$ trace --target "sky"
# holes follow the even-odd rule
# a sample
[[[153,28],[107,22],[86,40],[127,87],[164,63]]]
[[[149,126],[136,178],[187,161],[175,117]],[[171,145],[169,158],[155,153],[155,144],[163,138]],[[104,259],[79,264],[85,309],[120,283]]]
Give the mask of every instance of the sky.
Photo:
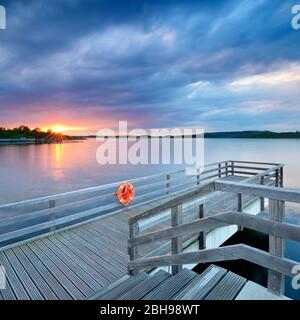
[[[39,128],[62,127],[71,134],[91,134],[102,128],[116,128],[119,120],[127,120],[130,128],[154,128],[199,127],[209,131],[253,130],[270,130],[279,131],[300,130],[300,30],[295,30],[291,27],[292,7],[300,1],[274,0],[204,0],[190,1],[94,0],[0,0],[0,4],[6,7],[7,30],[0,30],[0,126],[13,127],[21,124]]]

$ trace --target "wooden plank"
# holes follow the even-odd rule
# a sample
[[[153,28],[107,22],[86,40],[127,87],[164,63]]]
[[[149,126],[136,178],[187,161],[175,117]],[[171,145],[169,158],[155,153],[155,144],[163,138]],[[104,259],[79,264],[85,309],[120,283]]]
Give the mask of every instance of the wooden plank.
[[[99,289],[96,293],[86,299],[89,300],[97,300],[102,296],[114,289],[125,283],[130,277],[129,275],[126,275],[118,279],[112,283],[107,286],[106,286],[100,290]]]
[[[12,249],[12,250],[16,257],[17,256],[27,273],[30,277],[35,286],[36,286],[43,296],[42,298],[46,300],[57,300],[58,298],[54,291],[49,285],[35,268],[31,261],[28,258],[23,252],[20,247],[19,247]],[[21,277],[21,275],[19,272],[19,277]],[[22,281],[24,281],[23,277],[22,276]]]
[[[283,167],[281,167],[280,170],[280,187],[283,187],[284,186],[283,173]]]
[[[243,204],[242,195],[243,194],[239,193],[237,195],[237,211],[239,212],[243,212]],[[238,227],[238,231],[242,231],[243,229],[239,224]]]
[[[83,243],[85,244],[89,243],[90,245],[88,247],[89,249],[99,256],[103,257],[104,260],[115,268],[120,272],[122,273],[124,272],[124,268],[127,268],[127,263],[128,259],[125,259],[127,251],[126,253],[125,249],[124,252],[122,256],[114,254],[111,254],[111,248],[113,247],[108,248],[104,246],[103,245],[100,241],[91,241],[92,238],[88,237],[86,234],[82,233],[78,230],[77,232],[76,230],[76,235],[77,235],[85,241],[87,241]],[[106,241],[102,238],[102,242]]]
[[[178,226],[167,228],[160,230],[147,233],[137,237],[133,239],[128,240],[129,247],[136,245],[147,244],[145,243],[161,240],[165,240],[173,238],[179,236],[190,234],[196,234],[200,232],[208,231],[213,230],[217,228],[223,227],[228,225],[228,222],[217,221],[211,217],[207,217],[200,220],[195,220],[195,221]]]
[[[290,259],[285,258],[281,258],[270,254],[264,251],[241,244],[237,246],[234,250],[234,255],[243,259],[254,263],[264,267],[284,274],[289,276],[293,276],[292,275],[291,271],[295,264],[299,264],[300,263]]]
[[[245,175],[255,176],[258,174],[255,172],[245,171],[235,170],[235,174],[238,175],[242,175],[240,174]]]
[[[243,165],[235,165],[235,168],[242,169],[249,169],[257,171],[264,171],[269,168],[260,167],[256,167]]]
[[[30,300],[30,297],[28,293],[25,289],[11,265],[8,259],[4,253],[0,253],[0,262],[4,267],[6,272],[6,276],[9,283],[13,291],[16,298],[16,299],[21,300]]]
[[[170,274],[162,270],[159,270],[159,271],[149,277],[145,280],[123,295],[119,297],[119,300],[141,300],[144,296],[148,294],[158,286],[161,284],[170,277]]]
[[[104,293],[102,296],[101,294],[97,296],[97,300],[116,300],[127,292],[131,290],[133,288],[147,279],[148,275],[142,272],[137,275],[133,277],[131,277],[126,281],[122,283],[118,286],[107,292],[104,291]]]
[[[29,295],[30,299],[35,300],[44,300],[44,297],[34,283],[24,267],[19,260],[12,250],[7,250],[5,253],[6,256],[19,279],[21,279],[23,285]]]
[[[242,244],[233,245],[211,249],[202,250],[197,252],[192,252],[173,255],[166,255],[158,257],[144,258],[139,259],[133,262],[129,262],[129,269],[141,269],[145,268],[166,266],[176,264],[205,263],[211,263],[219,261],[224,261],[242,259],[252,262],[269,269],[291,276],[291,271],[293,267],[297,262],[290,259],[282,258],[275,256],[258,249]]]
[[[182,205],[178,205],[175,207],[171,208],[171,226],[174,227],[182,224]],[[171,239],[171,254],[178,254],[182,252],[182,240],[180,236]],[[182,265],[172,265],[172,275],[177,274],[181,269],[182,271]]]
[[[166,176],[166,194],[169,194],[170,182],[171,177],[170,176],[168,173]]]
[[[203,300],[208,294],[219,282],[223,278],[228,271],[224,269],[214,265],[210,265],[202,274],[196,276],[192,282],[175,296],[174,295],[173,300]]]
[[[64,256],[62,257],[64,262],[68,264],[77,274],[93,291],[98,290],[103,286],[101,282],[99,281],[97,276],[93,269],[88,266],[85,262],[77,257],[79,256],[74,255],[71,250],[70,250],[64,246],[61,242],[59,242],[55,239],[50,238],[47,242],[47,246],[53,251],[57,251],[55,250],[59,249],[64,252]]]
[[[284,281],[285,279],[284,274],[271,270],[269,270],[268,275],[268,290],[278,295],[282,295],[284,292]],[[284,201],[281,201],[269,199],[270,219],[277,222],[282,222],[284,217],[285,204]],[[276,237],[270,234],[269,239],[269,253],[283,258],[284,254],[284,250],[283,239],[280,237]]]
[[[233,212],[225,212],[188,223],[177,227],[165,228],[164,229],[144,234],[128,241],[129,245],[138,244],[140,245],[149,242],[167,239],[180,235],[194,234],[198,232],[203,232],[230,225],[237,225],[275,236],[295,241],[300,241],[300,226],[266,220],[260,217],[245,213]]]
[[[240,276],[229,271],[225,276],[215,287],[208,295],[204,300],[234,300],[246,283],[247,281],[246,279]]]
[[[90,257],[86,252],[79,249],[74,242],[76,241],[69,241],[67,238],[59,236],[55,236],[54,238],[55,238],[60,242],[69,248],[72,252],[85,261],[86,264],[93,269],[96,274],[98,279],[101,283],[101,285],[105,286],[117,279],[105,268],[95,260]]]
[[[124,271],[124,266],[118,261],[112,258],[107,250],[105,251],[99,246],[94,245],[91,241],[91,239],[87,239],[84,235],[80,236],[75,231],[71,233],[68,232],[68,234],[72,240],[72,242],[76,240],[75,244],[76,242],[77,247],[81,249],[82,251],[86,252],[91,256],[96,259],[96,261],[100,262],[102,266],[108,269],[112,274],[116,276],[123,275]]]
[[[44,265],[59,282],[73,299],[80,299],[84,298],[84,294],[79,290],[64,272],[62,272],[60,268],[45,254],[44,250],[41,250],[39,246],[35,245],[37,244],[32,242],[28,243],[28,247],[37,255]]]
[[[300,191],[296,189],[285,188],[281,188],[259,185],[255,185],[241,182],[241,183],[232,182],[224,181],[215,181],[215,189],[219,191],[227,192],[240,193],[245,193],[254,196],[262,197],[290,202],[300,203]]]
[[[238,245],[228,246],[220,248],[211,249],[207,249],[199,251],[193,252],[170,255],[166,255],[158,256],[147,258],[141,258],[132,262],[129,262],[129,269],[143,269],[153,267],[159,267],[172,265],[177,264],[203,263],[209,263],[221,261],[235,260],[240,258],[233,256],[234,249],[233,247]]]
[[[249,161],[237,160],[227,160],[232,162],[233,161],[236,163],[243,163],[248,164],[263,165],[275,166],[279,165],[279,163],[265,162]]]
[[[187,269],[184,269],[180,271],[180,272],[164,281],[164,282],[156,287],[157,288],[151,291],[151,292],[144,296],[142,300],[169,300],[171,299],[195,278],[197,274],[196,273],[192,271]]]
[[[8,278],[7,280],[6,278],[6,288],[1,290],[0,289],[0,293],[1,297],[0,300],[17,300],[17,298],[14,293],[11,285]]]
[[[206,248],[206,237],[204,232],[199,232],[199,240],[198,238],[199,246],[199,250],[202,250]],[[204,204],[200,204],[199,208],[198,206],[198,210],[199,220],[200,220],[204,218]]]
[[[264,197],[260,197],[260,210],[263,211],[265,210],[265,199]],[[260,180],[260,184],[263,185],[264,185],[264,177],[261,177]]]
[[[47,256],[63,273],[67,275],[67,276],[73,283],[83,294],[85,296],[90,296],[93,292],[86,282],[82,279],[83,275],[76,267],[76,265],[69,260],[65,254],[62,259],[60,254],[61,252],[60,250],[56,250],[53,246],[49,245],[49,240],[42,239],[42,240],[34,242]]]
[[[235,164],[234,166],[234,161],[231,161],[231,175],[234,176],[234,171],[235,169],[234,168]]]
[[[120,262],[120,264],[127,267],[128,258],[126,252],[123,251],[125,250],[119,250],[121,249],[115,247],[115,243],[111,242],[107,237],[103,236],[102,237],[98,234],[94,233],[90,230],[86,230],[82,228],[79,228],[81,229],[77,231],[85,235],[88,237],[92,238],[95,243],[96,246],[100,246],[106,249],[106,250],[110,250],[109,253],[113,259],[115,259]],[[111,249],[113,246],[114,248],[113,253]]]
[[[61,284],[44,265],[40,260],[34,253],[27,245],[25,245],[20,247],[25,256],[29,259],[41,276],[49,285],[55,293],[60,300],[68,300],[72,299],[71,295],[68,294],[67,291]]]
[[[126,265],[128,259],[126,249],[127,248],[125,240],[116,240],[117,236],[114,239],[115,233],[109,232],[111,233],[106,232],[101,228],[97,229],[87,228],[88,229],[84,229],[95,238],[95,240],[100,242],[103,241],[103,245],[109,248],[114,247],[116,247],[114,252],[118,255],[121,256],[125,256],[126,254]],[[84,231],[82,227],[80,231]]]
[[[133,224],[129,224],[129,239],[131,239],[138,236],[139,232],[139,228],[138,223],[131,223]],[[133,261],[137,259],[138,257],[138,248],[135,244],[135,246],[128,247],[129,261]],[[138,273],[138,270],[129,270],[129,275],[134,276]]]
[[[100,266],[101,266],[103,274],[110,282],[114,281],[117,277],[124,275],[123,272],[118,269],[112,264],[107,262],[106,260],[107,258],[96,252],[94,248],[91,249],[88,244],[84,243],[81,239],[72,234],[67,233],[63,233],[63,237],[68,240],[76,246],[78,250],[79,250],[87,255],[93,260]]]
[[[235,224],[240,225],[247,228],[277,237],[280,237],[286,239],[300,242],[300,226],[290,224],[267,220],[261,217],[245,213],[231,212],[227,212],[209,218],[213,220],[225,222],[229,224]]]

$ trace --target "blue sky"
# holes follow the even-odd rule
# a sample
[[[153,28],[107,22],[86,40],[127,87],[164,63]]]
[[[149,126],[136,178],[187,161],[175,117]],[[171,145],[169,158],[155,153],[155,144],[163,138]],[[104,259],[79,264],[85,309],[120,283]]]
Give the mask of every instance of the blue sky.
[[[300,129],[300,32],[291,28],[291,8],[297,1],[276,0],[170,1],[150,1],[124,0],[120,1],[82,0],[0,0],[7,10],[7,30],[0,30],[0,125],[9,126],[24,124],[45,128],[58,124],[65,126],[73,133],[92,133],[103,127],[114,127],[118,120],[129,120],[130,126],[144,128],[198,126],[210,131],[251,130],[268,130],[283,131]]]

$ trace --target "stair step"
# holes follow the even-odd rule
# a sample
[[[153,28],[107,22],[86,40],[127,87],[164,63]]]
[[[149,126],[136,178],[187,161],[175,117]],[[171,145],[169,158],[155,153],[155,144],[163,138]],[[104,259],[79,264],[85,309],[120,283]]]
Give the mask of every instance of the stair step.
[[[211,265],[201,274],[196,276],[180,293],[173,297],[174,300],[203,300],[217,284],[226,274],[227,270],[217,266]]]
[[[102,295],[98,295],[97,300],[116,300],[135,287],[148,278],[147,274],[143,272],[142,272],[138,274],[138,275],[130,277],[128,280],[120,284],[119,286],[115,287]]]
[[[125,294],[118,299],[122,300],[139,300],[143,298],[144,296],[148,294],[167,279],[172,276],[170,274],[162,270],[157,271],[154,275],[150,275],[147,279],[140,283],[135,287]]]
[[[247,280],[244,278],[230,271],[225,275],[225,276],[216,286],[207,296],[204,300],[231,300],[235,299],[235,298],[244,286],[246,284]]]
[[[150,292],[150,293],[143,297],[143,300],[168,300],[172,299],[175,295],[191,281],[194,279],[197,274],[196,273],[192,271],[187,269],[184,269],[175,275],[170,277],[161,284],[156,288]]]

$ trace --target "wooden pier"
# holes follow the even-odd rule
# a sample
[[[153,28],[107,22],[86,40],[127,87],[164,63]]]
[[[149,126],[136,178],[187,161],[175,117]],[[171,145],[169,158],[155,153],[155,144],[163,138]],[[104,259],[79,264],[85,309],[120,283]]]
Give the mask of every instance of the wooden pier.
[[[185,170],[130,180],[137,188],[137,198],[131,207],[123,208],[116,202],[115,191],[121,182],[57,195],[0,206],[0,263],[6,270],[6,289],[0,291],[0,299],[35,299],[39,300],[66,299],[151,299],[158,296],[165,299],[234,299],[245,295],[245,290],[250,281],[214,265],[218,261],[245,259],[269,269],[268,287],[265,291],[265,297],[282,297],[284,275],[291,275],[291,269],[297,262],[284,258],[282,239],[300,241],[300,227],[283,223],[284,201],[300,203],[300,191],[283,188],[283,164],[248,162],[229,160],[208,165],[195,176],[185,176]],[[241,244],[224,247],[207,247],[204,242],[217,230],[232,230],[231,225],[256,230],[270,235],[270,251],[266,252]],[[244,212],[254,203],[259,203],[259,211],[269,210],[269,220]],[[187,269],[187,264],[212,263],[211,267],[201,275]],[[172,291],[165,288],[177,288]],[[165,271],[160,269],[168,267]]]

